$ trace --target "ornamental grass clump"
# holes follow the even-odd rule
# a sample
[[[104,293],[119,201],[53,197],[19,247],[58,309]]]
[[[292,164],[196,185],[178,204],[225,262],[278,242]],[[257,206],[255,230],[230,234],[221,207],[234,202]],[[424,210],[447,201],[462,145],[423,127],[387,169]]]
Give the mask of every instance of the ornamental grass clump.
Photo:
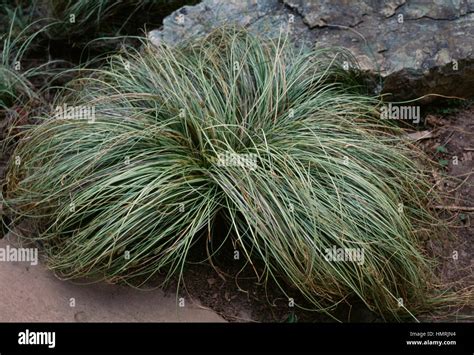
[[[42,96],[43,92],[47,87],[47,82],[53,77],[57,70],[53,68],[62,61],[55,60],[51,60],[40,63],[31,61],[26,58],[30,52],[32,52],[40,47],[37,42],[42,33],[48,30],[51,25],[45,20],[41,19],[33,21],[29,16],[24,15],[19,7],[10,9],[5,6],[5,10],[8,10],[8,21],[3,21],[0,31],[0,111],[6,110],[15,104],[24,107],[31,101],[42,101]],[[0,14],[0,20],[6,19],[6,14]]]
[[[32,28],[37,22],[26,26],[17,33],[14,30],[16,15],[15,11],[8,27],[4,32],[0,33],[0,109],[5,109],[12,105],[19,98],[25,98],[29,99],[34,98],[36,94],[30,80],[39,73],[41,69],[37,67],[26,70],[23,70],[23,56],[30,47],[32,42],[38,33],[30,34]]]
[[[38,125],[26,127],[10,162],[3,192],[4,205],[18,221],[28,217],[44,227],[31,239],[42,246],[49,267],[64,279],[91,277],[115,282],[139,278],[144,280],[158,272],[170,277],[181,277],[192,245],[208,247],[229,237],[254,269],[261,282],[275,281],[290,295],[298,291],[314,310],[329,312],[336,305],[354,297],[382,316],[399,318],[421,310],[430,302],[433,276],[420,240],[434,219],[426,208],[429,187],[423,170],[416,164],[417,151],[400,138],[398,129],[378,119],[378,101],[363,94],[354,79],[356,62],[344,49],[297,50],[284,40],[266,41],[237,28],[223,28],[201,39],[171,48],[165,44],[155,47],[145,42],[143,49],[111,57],[105,67],[72,84],[58,100],[55,110]],[[225,235],[216,235],[214,227],[217,219],[226,221]]]

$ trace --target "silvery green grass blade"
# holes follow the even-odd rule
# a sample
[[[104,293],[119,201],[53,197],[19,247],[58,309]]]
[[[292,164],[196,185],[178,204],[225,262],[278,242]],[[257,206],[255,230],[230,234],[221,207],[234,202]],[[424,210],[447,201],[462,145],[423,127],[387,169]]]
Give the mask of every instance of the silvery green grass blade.
[[[18,29],[17,16],[19,8],[12,10],[7,32],[0,34],[0,109],[5,110],[16,104],[23,107],[30,101],[37,101],[46,104],[42,98],[43,91],[47,89],[49,83],[48,79],[60,70],[59,64],[64,63],[59,60],[47,60],[47,58],[41,63],[34,65],[26,65],[27,60],[25,58],[30,50],[37,45],[38,38],[54,24],[45,19],[32,20],[28,17],[23,18],[20,22],[25,26]],[[42,87],[38,87],[36,82],[47,81]],[[25,25],[22,21],[26,21]]]
[[[87,277],[115,282],[140,279],[143,284],[157,273],[165,273],[165,281],[182,277],[191,247],[205,238],[209,244],[223,236],[213,235],[216,216],[224,216],[228,232],[225,236],[233,240],[262,283],[279,285],[290,298],[292,294],[302,295],[301,307],[330,314],[334,307],[355,298],[386,319],[402,319],[443,306],[458,305],[472,297],[472,289],[454,294],[440,286],[433,272],[435,261],[428,256],[420,237],[427,234],[433,239],[444,233],[442,222],[426,207],[432,199],[426,166],[420,164],[422,153],[403,139],[399,129],[379,119],[380,100],[361,94],[354,77],[357,64],[346,50],[335,48],[311,50],[295,49],[283,36],[270,42],[238,28],[224,27],[203,38],[175,47],[151,45],[144,40],[142,51],[130,49],[108,59],[108,64],[71,84],[57,100],[55,109],[37,125],[26,128],[9,164],[1,201],[17,221],[27,218],[40,224],[40,233],[29,238],[43,248],[49,267],[66,280]],[[358,260],[337,260],[328,256],[332,250],[357,250]]]

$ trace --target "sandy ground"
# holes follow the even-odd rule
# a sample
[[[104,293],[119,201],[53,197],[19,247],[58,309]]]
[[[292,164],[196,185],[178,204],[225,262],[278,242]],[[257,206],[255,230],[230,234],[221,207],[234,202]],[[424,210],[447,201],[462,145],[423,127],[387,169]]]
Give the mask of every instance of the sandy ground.
[[[58,279],[40,263],[36,265],[26,262],[1,261],[0,266],[0,322],[221,322],[225,320],[210,310],[203,308],[198,302],[184,297],[184,307],[177,306],[181,300],[176,298],[176,294],[165,293],[160,290],[145,291],[137,290],[128,287],[101,283],[81,285]],[[17,246],[5,238],[0,240],[0,248]]]

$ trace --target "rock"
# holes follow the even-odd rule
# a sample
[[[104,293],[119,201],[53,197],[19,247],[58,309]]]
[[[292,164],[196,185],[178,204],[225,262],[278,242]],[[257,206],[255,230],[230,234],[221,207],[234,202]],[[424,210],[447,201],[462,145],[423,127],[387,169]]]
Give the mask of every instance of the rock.
[[[374,0],[362,0],[357,2],[342,0],[205,0],[195,6],[186,6],[176,11],[164,20],[162,29],[151,31],[149,37],[153,44],[164,42],[173,45],[197,36],[205,35],[215,28],[225,24],[239,24],[260,35],[272,38],[278,37],[281,31],[288,32],[293,43],[304,46],[342,46],[350,50],[359,61],[360,68],[372,78],[374,92],[390,95],[389,100],[400,100],[411,99],[429,94],[465,97],[474,97],[474,62],[473,58],[474,18],[474,0],[459,0],[455,1],[435,0],[430,1],[388,0],[381,2]]]
[[[284,4],[276,0],[267,1],[247,0],[230,0],[226,1],[220,0],[206,0],[195,6],[185,6],[179,9],[163,20],[163,30],[158,30],[152,31],[148,34],[153,43],[158,43],[163,41],[169,44],[174,44],[193,37],[204,35],[220,25],[229,24],[236,24],[256,30],[260,29],[269,34],[272,32],[272,26],[278,28],[280,24],[287,21],[287,12]]]
[[[82,323],[87,321],[87,317],[85,312],[81,311],[74,314],[74,320],[77,322],[82,322]]]
[[[0,262],[0,322],[134,322],[226,322],[223,318],[213,311],[204,307],[196,300],[186,301],[186,307],[178,307],[176,294],[167,294],[163,291],[158,289],[144,291],[125,286],[102,283],[78,282],[74,283],[60,280],[40,262],[36,265],[32,265],[27,272],[21,263],[7,262]],[[5,249],[12,241],[18,246],[18,238],[13,235],[0,240],[0,249]],[[75,298],[75,305],[71,306],[71,298]]]

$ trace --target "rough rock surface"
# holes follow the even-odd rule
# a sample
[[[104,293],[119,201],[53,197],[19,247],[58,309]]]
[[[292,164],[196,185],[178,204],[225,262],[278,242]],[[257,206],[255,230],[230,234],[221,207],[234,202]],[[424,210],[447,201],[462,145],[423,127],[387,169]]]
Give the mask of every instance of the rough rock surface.
[[[204,35],[220,25],[236,23],[264,36],[277,37],[282,30],[287,31],[295,43],[303,45],[342,46],[350,50],[357,58],[362,69],[375,79],[374,89],[378,92],[393,94],[390,99],[395,100],[415,98],[432,93],[451,96],[474,97],[474,0],[387,0],[383,1],[371,0],[352,1],[347,0],[205,0],[195,6],[186,6],[176,11],[166,18],[161,29],[149,32],[149,37],[154,44],[163,41],[170,44],[175,44],[196,36]]]

